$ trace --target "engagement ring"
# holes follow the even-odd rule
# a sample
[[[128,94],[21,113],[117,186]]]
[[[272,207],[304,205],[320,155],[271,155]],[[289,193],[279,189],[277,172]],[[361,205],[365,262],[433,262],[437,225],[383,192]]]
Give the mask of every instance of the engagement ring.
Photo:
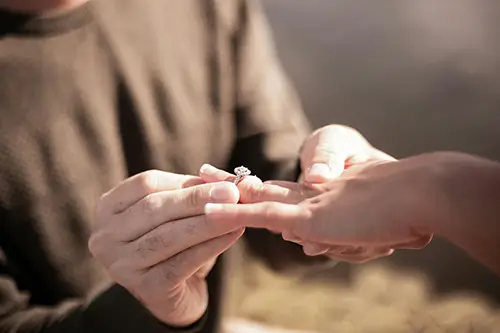
[[[233,182],[237,185],[244,177],[250,175],[251,173],[251,171],[247,168],[243,166],[241,166],[234,169],[234,173],[236,174],[236,177]]]

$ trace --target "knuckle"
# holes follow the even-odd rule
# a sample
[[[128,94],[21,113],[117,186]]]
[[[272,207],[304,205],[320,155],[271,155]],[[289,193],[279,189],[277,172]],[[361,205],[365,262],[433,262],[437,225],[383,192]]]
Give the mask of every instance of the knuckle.
[[[141,212],[146,215],[152,217],[150,216],[155,216],[160,209],[161,209],[163,205],[163,201],[161,197],[153,194],[149,194],[140,201]]]
[[[161,173],[161,171],[157,170],[148,170],[138,175],[137,181],[141,192],[146,194],[150,194],[155,192],[158,187],[159,181],[159,177]]]
[[[141,257],[147,256],[148,253],[153,252],[159,251],[161,249],[168,247],[169,243],[164,237],[164,236],[160,234],[155,234],[149,233],[144,236],[142,240],[138,242],[138,245],[136,251]]]
[[[111,230],[107,229],[103,229],[91,235],[88,241],[88,249],[90,253],[95,259],[98,262],[107,269],[114,263],[118,260],[120,260],[120,256],[121,250],[117,246],[117,244],[112,235]]]
[[[248,186],[246,186],[245,193],[245,201],[250,202],[248,203],[258,202],[262,201],[262,200],[264,193],[264,186],[266,185],[260,184],[248,184]]]
[[[183,234],[185,235],[194,236],[198,234],[199,225],[195,223],[187,223],[183,228]],[[203,226],[206,226],[208,222],[208,220],[205,216],[201,216],[201,221]]]
[[[97,235],[95,235],[95,234],[91,236],[88,241],[88,248],[90,252],[94,257],[97,256],[100,251],[100,242]]]
[[[110,243],[109,238],[110,238],[107,232],[103,230],[101,230],[96,232],[91,235],[88,241],[88,246],[89,250],[93,256],[98,257],[102,254],[105,253],[107,248]]]
[[[186,197],[186,202],[189,207],[193,207],[194,208],[199,207],[199,206],[204,204],[206,200],[204,200],[205,195],[205,191],[203,187],[197,187],[199,186],[190,188]]]

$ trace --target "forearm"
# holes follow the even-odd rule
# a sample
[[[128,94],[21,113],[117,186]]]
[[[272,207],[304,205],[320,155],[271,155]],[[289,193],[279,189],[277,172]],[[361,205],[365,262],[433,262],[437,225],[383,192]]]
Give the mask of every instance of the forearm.
[[[490,267],[500,274],[500,253],[499,249],[500,239],[500,163],[469,155],[456,153],[436,153],[428,156],[435,161],[434,173],[438,178],[437,183],[440,187],[444,202],[441,210],[437,216],[440,216],[431,227],[436,233],[452,242],[466,251],[477,260]]]

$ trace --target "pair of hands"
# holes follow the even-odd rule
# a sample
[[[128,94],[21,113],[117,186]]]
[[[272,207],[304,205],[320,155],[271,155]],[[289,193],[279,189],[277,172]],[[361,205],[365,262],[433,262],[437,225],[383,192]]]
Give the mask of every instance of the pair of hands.
[[[209,220],[224,223],[238,221],[247,227],[262,228],[281,233],[284,239],[302,245],[305,254],[312,256],[324,255],[336,260],[360,263],[390,255],[397,249],[422,249],[431,242],[433,235],[429,227],[435,219],[429,206],[429,200],[420,196],[436,197],[426,167],[417,157],[399,161],[370,145],[360,133],[351,128],[335,125],[318,129],[304,145],[301,157],[303,174],[299,182],[271,181],[255,185],[241,201],[245,205],[217,204],[207,204],[205,212]]]
[[[102,196],[97,208],[97,225],[89,241],[90,251],[105,268],[112,279],[127,289],[161,321],[172,326],[187,326],[197,321],[204,313],[208,304],[208,293],[205,278],[219,256],[236,242],[247,227],[265,228],[282,234],[285,239],[302,244],[307,255],[326,255],[335,259],[357,262],[391,254],[394,248],[421,248],[430,241],[430,237],[420,233],[407,221],[410,198],[412,189],[403,191],[397,180],[405,181],[412,173],[395,163],[393,158],[375,149],[357,132],[349,128],[334,125],[325,127],[312,134],[304,144],[301,154],[303,174],[299,183],[285,182],[262,182],[256,177],[246,177],[236,186],[230,182],[235,176],[207,165],[202,167],[199,176],[181,175],[158,171],[149,171],[130,178]]]

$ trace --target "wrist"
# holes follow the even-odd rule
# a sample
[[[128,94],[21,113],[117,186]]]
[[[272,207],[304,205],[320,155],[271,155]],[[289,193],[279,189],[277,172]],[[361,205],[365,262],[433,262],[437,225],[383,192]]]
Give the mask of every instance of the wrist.
[[[204,304],[206,305],[202,307],[197,307],[186,313],[186,309],[180,309],[177,311],[169,311],[166,314],[166,306],[162,306],[153,308],[146,306],[150,313],[160,322],[165,326],[168,327],[177,332],[177,330],[182,331],[195,326],[199,326],[200,321],[203,322],[208,310],[208,304]]]

